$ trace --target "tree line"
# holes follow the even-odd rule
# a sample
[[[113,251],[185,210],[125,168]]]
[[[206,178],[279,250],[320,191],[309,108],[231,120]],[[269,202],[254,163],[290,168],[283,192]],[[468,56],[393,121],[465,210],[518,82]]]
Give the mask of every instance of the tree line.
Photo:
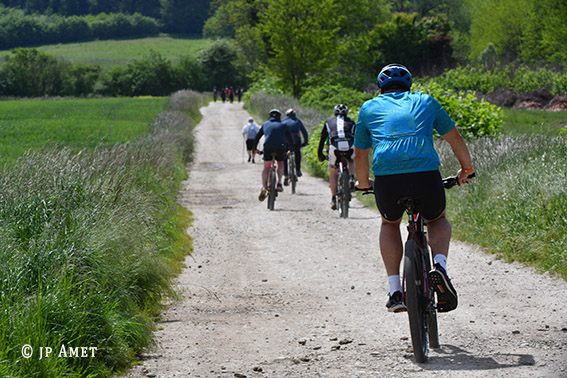
[[[122,33],[100,34],[94,28],[91,33],[80,33],[80,39],[73,37],[72,30],[60,32],[52,29],[59,29],[60,24],[91,24],[90,20],[94,18],[107,17],[111,15],[121,15],[115,17],[126,19],[134,15],[136,19],[141,20],[147,24],[153,24],[159,32],[186,34],[200,34],[205,21],[209,16],[210,0],[202,0],[96,0],[0,0],[0,34],[6,34],[11,31],[14,40],[3,44],[0,48],[22,47],[57,42],[83,41],[95,38],[101,39],[139,36],[142,31],[144,35],[151,35],[155,30],[129,30],[126,22],[118,28],[124,26]],[[43,34],[44,40],[40,39]]]
[[[364,90],[366,85],[374,82],[379,67],[392,62],[404,63],[416,76],[437,76],[447,69],[463,65],[483,65],[486,70],[511,63],[565,70],[567,66],[567,24],[567,3],[558,0],[402,0],[212,0],[211,16],[204,25],[203,36],[214,38],[229,38],[238,50],[237,70],[256,78],[260,75],[275,77],[275,85],[298,98],[309,88],[328,83]]]
[[[239,74],[231,63],[236,59],[236,52],[233,46],[224,39],[213,43],[196,56],[183,56],[175,64],[154,51],[149,51],[147,55],[122,66],[115,67],[104,73],[98,65],[74,64],[33,48],[19,48],[11,50],[0,67],[0,96],[29,97],[58,96],[84,96],[93,95],[116,96],[139,96],[143,95],[166,96],[176,91],[189,88],[203,92],[211,89],[215,86],[242,86],[246,79]]]

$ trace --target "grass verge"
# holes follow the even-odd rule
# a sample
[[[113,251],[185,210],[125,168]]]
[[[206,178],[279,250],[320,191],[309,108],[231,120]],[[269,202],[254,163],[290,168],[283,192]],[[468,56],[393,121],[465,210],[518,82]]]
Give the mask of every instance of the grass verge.
[[[0,375],[8,377],[105,377],[127,366],[141,349],[152,343],[153,316],[158,312],[160,299],[172,292],[170,279],[180,268],[180,259],[190,251],[190,239],[184,234],[191,215],[176,203],[181,180],[186,178],[185,166],[193,149],[191,131],[193,122],[187,116],[187,109],[198,109],[203,101],[201,95],[186,90],[173,95],[169,100],[167,109],[156,118],[145,136],[130,142],[77,151],[70,148],[57,148],[28,153],[5,167],[0,178],[3,189],[0,199],[0,330]],[[82,353],[82,348],[88,348],[87,358],[68,358],[75,351]],[[30,358],[24,358],[22,352],[24,345],[32,346],[34,353]],[[40,358],[40,352],[52,348],[51,358]]]

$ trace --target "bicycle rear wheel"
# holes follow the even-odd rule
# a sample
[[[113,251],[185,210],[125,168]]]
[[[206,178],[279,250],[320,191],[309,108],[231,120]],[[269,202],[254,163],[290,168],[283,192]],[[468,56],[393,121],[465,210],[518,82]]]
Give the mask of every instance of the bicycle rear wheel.
[[[345,190],[343,176],[343,172],[339,171],[338,175],[337,186],[337,192],[336,196],[337,202],[337,206],[339,213],[340,218],[348,218],[348,202],[345,195]]]
[[[340,179],[342,190],[342,199],[340,209],[340,215],[344,218],[348,218],[349,211],[350,195],[351,197],[350,188],[350,176],[348,171],[349,170],[345,168],[341,175]]]
[[[267,206],[269,210],[274,210],[274,206],[276,197],[277,196],[276,183],[276,173],[275,169],[272,168],[269,173],[268,184],[268,201]]]
[[[295,165],[295,157],[293,154],[288,157],[288,175],[291,187],[291,193],[295,195],[297,181],[297,177]]]
[[[411,336],[414,356],[418,363],[426,362],[428,357],[428,348],[427,329],[428,323],[426,305],[424,295],[423,268],[419,248],[414,240],[408,240],[405,245],[404,266],[405,299],[407,308]]]

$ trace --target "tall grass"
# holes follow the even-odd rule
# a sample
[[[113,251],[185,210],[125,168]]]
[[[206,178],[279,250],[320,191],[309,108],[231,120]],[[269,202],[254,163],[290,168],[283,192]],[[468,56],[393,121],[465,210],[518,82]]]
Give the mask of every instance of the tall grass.
[[[532,135],[518,137],[508,136],[496,139],[482,138],[468,144],[474,159],[478,177],[470,184],[448,193],[448,211],[454,226],[454,233],[458,238],[481,245],[509,261],[520,261],[537,267],[541,270],[555,272],[567,279],[567,192],[565,164],[567,160],[567,138],[563,136],[552,137]],[[438,148],[444,169],[449,174],[457,170],[455,160],[446,143],[440,143]]]
[[[174,94],[170,99],[168,109],[154,121],[147,136],[131,142],[82,150],[78,153],[69,148],[44,150],[27,154],[5,167],[0,176],[0,240],[0,372],[4,376],[16,377],[107,376],[131,362],[136,352],[151,342],[151,319],[164,295],[171,293],[170,278],[183,255],[189,251],[190,245],[184,233],[189,217],[176,203],[180,182],[186,175],[184,167],[192,151],[191,122],[183,108],[199,109],[202,99],[200,95],[185,91]],[[62,345],[69,347],[98,347],[94,358],[57,358]],[[39,360],[39,347],[51,347],[56,355]],[[22,358],[21,347],[30,344],[36,353],[30,358]]]

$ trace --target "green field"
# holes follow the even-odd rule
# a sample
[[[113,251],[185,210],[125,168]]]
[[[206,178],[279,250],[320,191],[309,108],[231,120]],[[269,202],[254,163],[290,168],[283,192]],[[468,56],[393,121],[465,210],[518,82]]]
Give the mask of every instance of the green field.
[[[139,39],[109,40],[67,44],[47,45],[39,47],[38,50],[43,51],[51,55],[64,58],[72,63],[93,64],[100,65],[104,71],[116,66],[124,65],[131,61],[148,55],[149,51],[153,50],[175,63],[183,56],[196,56],[201,49],[208,46],[212,40],[193,38],[177,38],[169,36],[160,36]],[[8,55],[8,51],[0,51],[0,56]]]
[[[554,112],[542,110],[513,109],[503,108],[504,119],[503,130],[505,134],[514,135],[546,135],[551,136],[567,132],[567,112]]]
[[[74,148],[93,148],[98,145],[110,145],[134,140],[141,135],[147,134],[152,120],[165,108],[167,98],[142,97],[139,98],[64,99],[28,100],[14,100],[0,101],[0,161],[11,161],[22,155],[29,150],[39,150],[47,144],[63,145]]]

